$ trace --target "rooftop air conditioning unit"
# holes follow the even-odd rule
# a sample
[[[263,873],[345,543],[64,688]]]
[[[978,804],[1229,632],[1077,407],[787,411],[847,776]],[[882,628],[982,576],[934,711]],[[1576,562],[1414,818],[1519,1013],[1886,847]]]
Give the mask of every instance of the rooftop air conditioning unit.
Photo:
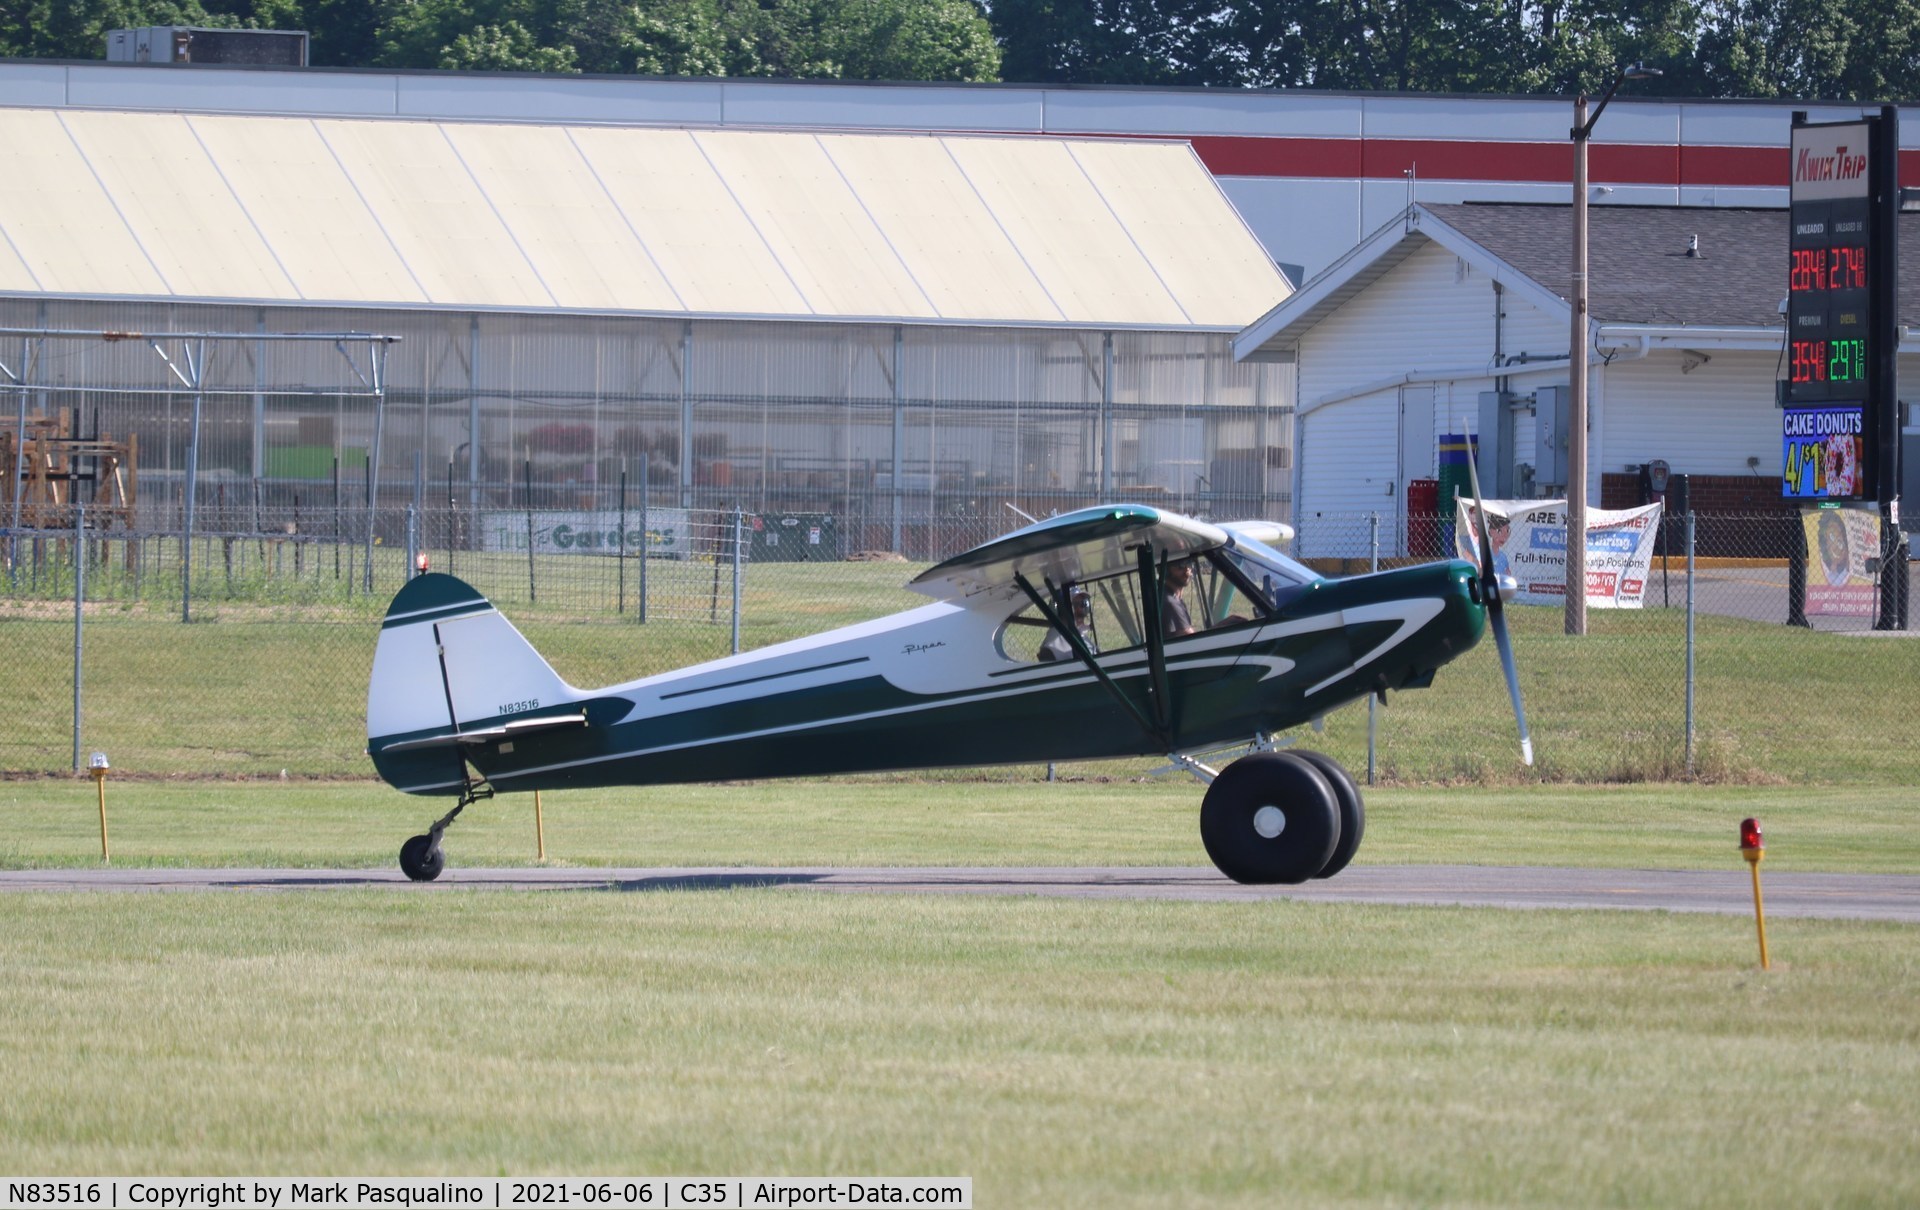
[[[309,36],[305,31],[226,29],[178,26],[158,26],[108,31],[106,57],[109,62],[231,64],[284,67],[307,67]]]

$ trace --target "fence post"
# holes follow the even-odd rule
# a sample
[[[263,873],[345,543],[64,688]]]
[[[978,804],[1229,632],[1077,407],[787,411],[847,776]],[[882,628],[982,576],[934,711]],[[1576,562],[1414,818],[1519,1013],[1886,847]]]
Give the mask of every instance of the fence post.
[[[1874,630],[1906,630],[1904,601],[1907,578],[1906,553],[1899,527],[1893,523],[1883,507],[1882,514],[1882,537],[1879,563],[1880,569]]]
[[[1378,693],[1370,693],[1368,697],[1367,786],[1374,786],[1376,781],[1376,750]],[[1378,573],[1379,567],[1379,515],[1377,511],[1369,514],[1370,536],[1370,572]]]
[[[1685,765],[1690,776],[1694,771],[1695,720],[1695,515],[1690,509],[1685,517],[1685,531],[1687,570],[1685,659]]]
[[[363,575],[363,591],[370,596],[374,589],[373,552],[375,523],[378,501],[378,476],[383,450],[384,422],[386,406],[386,396],[383,389],[377,396],[373,441],[366,466],[365,485],[366,518]]]
[[[200,362],[190,363],[196,390],[193,397],[191,427],[185,470],[183,532],[181,545],[182,623],[190,622],[192,543],[198,460],[201,433],[204,392],[200,389],[201,373]]]
[[[16,587],[18,582],[18,542],[17,533],[21,527],[25,476],[25,452],[27,396],[24,381],[18,389],[18,415],[13,473],[12,515],[8,543],[9,582]],[[27,374],[27,346],[23,339],[22,358],[22,375]]]
[[[740,653],[740,639],[742,600],[742,574],[743,564],[742,551],[744,527],[742,510],[736,509],[733,522],[732,578],[731,654]]]
[[[642,548],[640,555],[637,612],[637,623],[647,622],[648,597],[648,580],[651,545],[649,522],[649,479],[650,453],[642,456],[640,479],[640,514],[639,523],[642,534]]]
[[[624,457],[619,482],[617,539],[616,544],[617,588],[617,613],[625,613],[625,542],[627,530],[627,470]]]
[[[455,574],[455,560],[454,553],[457,537],[457,519],[459,515],[454,483],[454,462],[450,455],[447,474],[446,519],[447,558],[445,572],[450,575]]]
[[[75,571],[73,672],[72,769],[77,773],[80,769],[83,690],[82,689],[83,649],[83,605],[85,594],[84,503],[74,498],[74,549]]]
[[[424,532],[425,500],[424,450],[415,450],[413,456],[413,498],[410,505],[407,567],[402,577],[403,583],[417,575],[419,556],[427,544]]]
[[[529,457],[524,463],[524,484],[529,590],[529,604],[537,603],[537,592],[535,580],[535,565],[534,550],[535,536],[532,503],[531,461]]]
[[[1811,628],[1806,613],[1807,583],[1807,550],[1802,514],[1797,512],[1791,515],[1792,531],[1788,543],[1788,626]]]

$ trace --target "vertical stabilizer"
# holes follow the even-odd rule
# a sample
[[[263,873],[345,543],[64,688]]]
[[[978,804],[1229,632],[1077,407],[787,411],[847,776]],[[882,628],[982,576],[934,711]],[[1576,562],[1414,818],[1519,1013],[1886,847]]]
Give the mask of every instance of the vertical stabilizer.
[[[446,574],[426,574],[407,582],[389,606],[376,648],[368,695],[368,751],[382,777],[395,787],[412,793],[455,794],[466,783],[461,735],[518,720],[534,719],[577,703],[583,696],[562,680],[517,629],[471,586]]]

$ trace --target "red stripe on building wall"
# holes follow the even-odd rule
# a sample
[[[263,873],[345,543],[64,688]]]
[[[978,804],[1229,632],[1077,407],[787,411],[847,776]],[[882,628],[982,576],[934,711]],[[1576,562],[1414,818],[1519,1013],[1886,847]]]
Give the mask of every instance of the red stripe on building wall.
[[[1729,186],[1786,187],[1789,183],[1789,156],[1787,147],[1684,145],[1679,148],[1682,184],[1694,186]]]
[[[1336,177],[1353,178],[1362,175],[1362,140],[1346,139],[1203,136],[1192,136],[1189,140],[1204,164],[1216,176],[1309,177]]]
[[[1571,143],[1474,140],[1331,139],[1248,136],[1193,136],[1190,140],[1202,161],[1215,176],[1234,177],[1401,179],[1410,167],[1423,179],[1513,182],[1571,182]],[[1590,179],[1596,183],[1700,187],[1785,187],[1788,183],[1788,148],[1715,145],[1607,144],[1590,147]],[[1902,180],[1920,185],[1920,149],[1901,152]]]

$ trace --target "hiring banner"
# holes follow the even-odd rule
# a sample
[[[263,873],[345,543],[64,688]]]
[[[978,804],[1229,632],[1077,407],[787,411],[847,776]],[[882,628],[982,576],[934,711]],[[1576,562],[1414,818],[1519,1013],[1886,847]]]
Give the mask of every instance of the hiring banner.
[[[1829,506],[1805,510],[1803,521],[1808,552],[1806,615],[1875,617],[1878,597],[1876,569],[1881,544],[1881,519],[1875,507],[1842,508]]]
[[[1521,604],[1558,604],[1564,601],[1566,566],[1566,501],[1562,500],[1493,500],[1485,501],[1496,574],[1513,577],[1518,588],[1508,600]],[[1587,510],[1586,600],[1590,608],[1641,608],[1663,506],[1658,503],[1630,510]],[[1457,500],[1456,543],[1459,556],[1480,566],[1478,531],[1472,500]]]

